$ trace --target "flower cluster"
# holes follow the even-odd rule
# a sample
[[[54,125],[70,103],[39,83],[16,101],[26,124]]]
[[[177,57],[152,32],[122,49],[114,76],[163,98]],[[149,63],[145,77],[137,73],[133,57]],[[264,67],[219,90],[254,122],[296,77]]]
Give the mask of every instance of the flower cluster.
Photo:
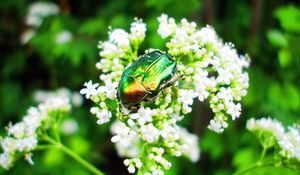
[[[299,164],[300,162],[300,130],[299,126],[297,127],[296,125],[288,127],[288,131],[286,131],[284,127],[281,122],[280,122],[275,119],[267,118],[263,118],[256,120],[252,118],[247,121],[247,129],[254,133],[258,136],[260,141],[263,146],[269,148],[274,147],[279,148],[274,150],[279,150],[279,154],[282,158],[287,159],[292,159],[297,160]]]
[[[36,2],[32,4],[31,4],[29,8],[28,13],[26,17],[26,24],[29,26],[35,27],[39,27],[42,23],[43,22],[43,18],[53,15],[56,15],[60,11],[59,7],[55,4],[51,2]]]
[[[42,25],[44,18],[58,14],[60,10],[59,7],[55,4],[51,2],[36,2],[32,4],[31,4],[28,10],[28,12],[25,21],[26,24],[29,28],[22,34],[21,39],[21,43],[24,44],[28,43],[36,33],[36,29]]]
[[[212,27],[205,27],[200,30],[196,29],[196,23],[183,19],[180,24],[176,24],[175,20],[164,15],[158,18],[159,24],[158,33],[162,38],[170,40],[166,43],[168,49],[167,53],[171,55],[177,63],[177,71],[182,77],[171,86],[161,91],[159,96],[152,102],[142,102],[140,108],[134,113],[121,105],[117,98],[117,92],[118,84],[125,69],[134,61],[138,59],[138,49],[146,35],[146,24],[137,18],[131,25],[129,33],[122,29],[110,29],[108,40],[99,42],[101,60],[95,66],[103,72],[99,77],[101,83],[89,81],[84,84],[84,88],[80,91],[87,99],[91,99],[97,105],[91,108],[91,113],[98,118],[97,124],[103,124],[109,122],[112,118],[116,118],[111,127],[112,139],[120,156],[129,158],[124,161],[130,173],[138,171],[148,175],[153,174],[162,174],[171,167],[171,163],[168,159],[169,156],[185,156],[194,162],[198,161],[200,154],[198,137],[178,125],[185,115],[191,112],[194,99],[197,98],[201,101],[208,100],[215,115],[208,128],[220,133],[228,126],[227,121],[229,117],[233,120],[240,116],[241,106],[239,102],[242,96],[246,95],[246,90],[248,86],[248,76],[244,69],[250,64],[247,57],[238,55],[232,44],[224,44],[217,36]],[[153,49],[147,49],[145,53],[153,52]]]
[[[58,97],[64,99],[69,99],[72,105],[76,106],[77,107],[82,105],[83,101],[82,96],[77,92],[71,92],[68,88],[62,87],[54,91],[53,91],[37,90],[34,92],[33,97],[35,101],[41,103],[46,101],[49,99],[54,99]]]
[[[38,28],[42,25],[45,18],[52,16],[54,16],[60,13],[60,9],[59,6],[54,3],[50,2],[44,2],[40,1],[42,2],[35,2],[30,5],[25,19],[26,26],[28,27],[22,34],[20,40],[21,40],[21,44],[25,45],[26,44],[37,34]],[[54,39],[54,43],[58,44],[63,44],[67,43],[71,41],[73,37],[72,33],[69,30],[65,29],[57,33]]]
[[[179,96],[183,98],[178,98],[179,102],[183,104],[184,113],[192,112],[190,107],[193,103],[193,99],[197,98],[201,101],[208,99],[211,108],[215,115],[214,119],[210,121],[210,124],[208,128],[220,134],[228,126],[227,122],[228,118],[234,120],[240,116],[241,112],[241,105],[239,102],[242,97],[246,95],[249,84],[248,74],[243,70],[249,66],[249,60],[248,56],[238,55],[232,43],[223,43],[218,37],[213,28],[209,26],[201,28],[199,31],[194,22],[189,23],[186,19],[182,19],[179,25],[176,24],[174,19],[164,14],[158,18],[160,23],[158,32],[161,37],[168,39],[167,46],[169,50],[168,51],[175,59],[179,64],[178,68],[182,74],[186,76],[185,80],[189,87],[186,89],[179,90]],[[185,65],[186,60],[190,60],[188,66]]]
[[[59,116],[58,114],[64,113],[69,111],[71,107],[70,103],[68,98],[53,97],[49,98],[41,103],[36,107],[30,107],[27,112],[27,114],[23,117],[22,121],[17,123],[13,125],[9,124],[7,128],[7,136],[0,139],[0,143],[3,151],[0,155],[0,164],[3,168],[8,169],[12,166],[15,160],[22,156],[31,164],[34,164],[31,158],[32,152],[38,145],[39,140],[47,128],[51,128],[53,123]]]

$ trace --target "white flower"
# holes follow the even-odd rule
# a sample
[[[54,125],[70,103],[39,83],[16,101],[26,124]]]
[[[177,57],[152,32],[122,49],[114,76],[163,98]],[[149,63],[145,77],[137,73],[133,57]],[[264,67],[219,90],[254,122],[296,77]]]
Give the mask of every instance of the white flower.
[[[135,19],[135,22],[131,23],[130,32],[131,32],[130,35],[130,39],[134,41],[135,40],[143,40],[145,37],[146,28],[146,24],[142,22],[142,20]]]
[[[72,38],[72,33],[68,30],[63,30],[65,31],[60,31],[62,32],[58,33],[55,40],[56,44],[63,44],[69,42]]]
[[[235,104],[232,102],[230,103],[228,103],[227,106],[227,112],[230,116],[231,114],[232,120],[234,120],[240,116],[241,112],[241,107],[240,103]]]
[[[100,86],[98,89],[99,93],[105,93],[108,98],[111,99],[116,99],[117,89],[116,89],[118,86],[118,82],[112,82],[111,79],[107,79],[106,81],[105,79],[105,86]]]
[[[67,102],[70,100],[74,106],[80,106],[82,103],[82,96],[77,92],[71,92],[69,89],[62,87],[54,91],[48,92],[50,91],[39,90],[35,91],[33,95],[35,101],[38,102],[43,103],[50,99],[55,99],[58,97],[61,99],[69,99],[67,100],[62,100],[66,102]]]
[[[136,132],[127,127],[125,124],[122,123],[118,125],[115,125],[115,128],[112,128],[113,134],[117,134],[111,138],[111,141],[115,143],[118,142],[120,142],[121,145],[126,147],[131,144],[131,141],[135,139],[136,135],[137,135]]]
[[[220,90],[220,92],[218,92],[217,96],[219,99],[223,99],[225,103],[228,103],[232,101],[233,100],[232,91],[230,87],[226,88],[225,87],[221,87]]]
[[[300,161],[300,132],[299,128],[293,127],[289,127],[289,131],[282,136],[279,140],[278,143],[281,149],[280,154],[284,157],[290,158],[294,158]]]
[[[168,16],[164,14],[162,14],[158,19],[159,23],[158,34],[163,38],[165,38],[171,35],[176,26],[175,21],[173,18],[168,18]]]
[[[137,138],[135,134],[134,133],[133,137],[129,137],[130,141],[127,142],[127,140],[123,141],[114,142],[118,155],[122,157],[128,157],[133,158],[138,156],[140,152],[139,144],[140,140],[138,136]],[[119,128],[123,128],[125,127],[123,123],[122,124],[119,120],[115,120],[112,124],[110,128],[112,134],[117,134],[117,131],[121,130],[123,130]],[[113,139],[119,139],[119,136]],[[114,140],[112,141],[117,141],[115,140]]]
[[[63,121],[61,127],[63,133],[67,135],[70,135],[75,133],[79,130],[79,126],[76,120],[72,119],[67,119]]]
[[[26,44],[36,35],[36,31],[31,29],[29,29],[25,31],[21,36],[20,41],[21,39],[21,44],[25,45]]]
[[[31,153],[25,154],[25,158],[24,156],[25,160],[27,160],[27,161],[30,165],[34,165],[34,163],[32,159],[32,154]]]
[[[120,156],[131,157],[134,159],[126,159],[123,163],[127,166],[130,173],[135,173],[137,168],[144,166],[149,172],[142,172],[150,175],[160,175],[165,173],[161,169],[169,169],[172,163],[167,160],[167,155],[178,156],[185,155],[195,162],[199,159],[200,151],[198,145],[198,140],[197,136],[190,134],[185,130],[180,128],[176,122],[183,119],[184,115],[191,112],[193,103],[196,96],[201,101],[208,99],[213,112],[215,113],[214,119],[210,121],[208,128],[218,133],[223,132],[228,125],[227,120],[231,118],[233,120],[240,116],[241,106],[239,102],[246,93],[246,89],[248,86],[248,75],[243,70],[247,64],[247,60],[243,57],[238,55],[236,51],[231,44],[225,44],[218,37],[212,27],[205,27],[199,30],[196,29],[196,23],[182,19],[180,23],[176,24],[174,19],[164,14],[158,18],[159,23],[158,34],[163,38],[169,38],[166,45],[168,54],[172,55],[177,61],[182,63],[177,65],[177,70],[178,74],[182,75],[182,81],[176,81],[171,87],[161,91],[160,96],[151,102],[142,102],[140,107],[137,111],[127,110],[122,106],[113,106],[110,102],[117,103],[116,99],[117,83],[120,79],[125,68],[129,67],[133,59],[131,55],[135,54],[141,41],[145,38],[146,27],[144,23],[136,19],[131,25],[129,35],[124,29],[118,29],[110,30],[108,40],[99,43],[101,60],[95,66],[103,72],[99,77],[106,85],[98,87],[98,96],[91,98],[100,107],[93,107],[90,112],[99,116],[100,111],[104,109],[110,109],[116,113],[117,121],[111,127],[112,136],[111,141],[115,143],[117,151]],[[133,162],[146,152],[140,147],[146,143],[152,143],[147,145],[147,161],[151,161],[151,163],[139,162]],[[145,53],[155,50],[150,48]],[[144,81],[138,77],[139,81]]]
[[[141,126],[145,124],[147,122],[152,122],[152,116],[155,115],[155,111],[152,111],[150,108],[146,107],[148,108],[141,107],[138,111],[138,115],[140,115],[136,118],[138,121],[139,125],[141,125]]]
[[[200,42],[205,43],[216,43],[218,39],[217,40],[217,36],[215,31],[211,26],[208,26],[201,28],[200,31],[196,32],[195,34],[199,40]]]
[[[111,58],[120,57],[124,56],[124,54],[123,50],[118,48],[118,46],[110,42],[99,42],[98,48],[99,47],[101,49],[100,54],[101,57]]]
[[[180,136],[179,135],[179,127],[177,125],[168,123],[169,122],[165,122],[163,125],[161,132],[161,136],[167,141],[171,141],[178,140]]]
[[[224,43],[217,35],[215,31],[211,26],[206,26],[197,31],[195,22],[188,22],[185,18],[177,25],[174,19],[163,14],[158,18],[159,24],[158,34],[163,38],[170,37],[170,38],[166,45],[168,49],[168,53],[178,58],[179,59],[188,57],[192,63],[187,67],[179,64],[177,67],[179,72],[184,73],[186,85],[192,82],[192,84],[188,90],[192,90],[201,102],[210,97],[210,106],[213,112],[220,117],[217,121],[211,121],[210,127],[219,132],[223,131],[223,128],[228,125],[225,121],[227,117],[226,113],[230,115],[233,120],[240,116],[240,105],[235,101],[240,101],[242,97],[246,95],[249,84],[248,74],[243,71],[249,66],[249,58],[246,56],[239,56],[232,43]],[[192,104],[192,100],[188,98],[190,96],[181,92],[178,99],[178,103],[182,103],[182,107],[175,106],[175,112],[181,111],[184,115],[192,111],[190,104]],[[194,68],[194,72],[189,70],[190,66]],[[185,87],[184,85],[178,87]]]
[[[34,149],[37,145],[38,141],[36,137],[35,136],[31,136],[26,138],[20,139],[18,139],[16,143],[16,149],[21,152],[26,151],[30,151]]]
[[[277,139],[281,138],[284,134],[284,128],[282,124],[278,121],[275,119],[267,118],[263,118],[255,120],[256,119],[252,118],[247,121],[246,128],[251,131],[261,131],[268,132],[271,134]]]
[[[74,106],[78,107],[82,105],[83,101],[82,97],[79,93],[75,92],[74,91],[71,97],[72,104],[74,104]]]
[[[53,113],[61,112],[66,112],[70,110],[71,106],[68,98],[63,97],[61,98],[56,96],[50,97],[50,95],[48,99],[43,99],[44,101],[37,106],[39,107],[31,107],[27,110],[27,114],[24,116],[22,121],[15,124],[14,125],[10,124],[7,129],[8,136],[1,139],[0,141],[2,149],[4,152],[0,154],[0,165],[7,169],[11,166],[13,162],[17,158],[16,155],[18,152],[18,155],[25,155],[25,159],[31,164],[34,162],[31,159],[31,153],[36,147],[38,143],[38,135],[52,125],[53,120],[51,118]]]
[[[164,175],[164,172],[160,169],[156,168],[158,167],[152,166],[151,169],[151,173],[147,173],[144,175]]]
[[[129,36],[127,32],[125,30],[121,29],[115,29],[111,31],[110,31],[109,35],[109,39],[112,43],[116,44],[119,48],[125,49],[129,47],[130,45]]]
[[[220,83],[226,83],[224,84],[229,85],[233,76],[231,72],[229,67],[225,69],[223,68],[218,68],[217,70],[218,74],[217,81]]]
[[[196,162],[199,160],[200,156],[199,141],[197,136],[188,132],[185,128],[180,128],[179,132],[180,136],[180,140],[186,145],[187,145],[187,149],[183,150],[183,154],[188,157],[191,161],[195,163]]]
[[[224,129],[221,124],[221,123],[215,120],[210,120],[210,125],[209,123],[208,129],[209,129],[217,133],[221,133],[225,130]]]
[[[104,109],[96,113],[97,119],[98,117],[97,124],[99,124],[99,125],[109,122],[111,117],[112,117],[112,113],[106,109]]]
[[[97,83],[93,84],[91,80],[88,82],[84,83],[84,85],[86,88],[81,89],[80,92],[81,94],[86,95],[84,96],[88,99],[92,96],[97,95],[98,92],[96,88],[100,85]]]
[[[193,104],[193,98],[197,97],[196,96],[196,93],[192,90],[180,89],[179,91],[179,95],[178,102],[182,103],[187,106],[189,106]]]
[[[129,173],[133,174],[135,171],[135,167],[133,165],[129,165],[128,170]]]
[[[17,139],[15,139],[10,137],[6,137],[2,139],[1,140],[1,146],[5,154],[6,153],[10,153],[14,152],[17,148]]]
[[[7,153],[5,152],[1,154],[0,155],[0,166],[1,166],[5,169],[9,169],[12,165],[13,161],[12,157]]]
[[[13,125],[8,127],[8,135],[14,136],[16,138],[20,138],[24,137],[24,134],[26,137],[26,126],[24,122],[20,122],[18,123],[17,123]]]
[[[39,17],[41,16],[33,15],[28,15],[26,18],[26,23],[28,26],[37,27],[41,26],[42,22],[43,22],[43,18]]]
[[[146,141],[150,143],[153,143],[154,142],[159,138],[160,132],[156,127],[154,127],[152,123],[147,124],[149,125],[143,125],[141,128],[141,130],[142,138]]]
[[[57,14],[59,11],[59,7],[55,4],[51,2],[36,2],[32,4],[31,4],[29,8],[29,11],[26,18],[26,24],[30,26],[37,27],[39,27],[41,24],[44,17],[45,19],[45,17]]]
[[[208,93],[207,88],[209,84],[210,79],[207,78],[208,74],[209,73],[205,70],[201,69],[197,69],[197,70],[194,76],[193,76],[195,88],[195,91],[197,95],[199,100],[202,101],[204,101],[209,95],[209,91]]]

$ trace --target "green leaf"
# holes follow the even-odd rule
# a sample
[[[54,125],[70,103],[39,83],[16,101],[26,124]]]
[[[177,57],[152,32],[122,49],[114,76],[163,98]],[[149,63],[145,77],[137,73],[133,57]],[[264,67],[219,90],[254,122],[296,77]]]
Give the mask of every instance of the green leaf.
[[[63,164],[64,160],[64,154],[60,151],[58,149],[52,148],[54,149],[49,149],[45,154],[43,158],[45,164],[49,165],[50,166],[57,166],[61,164]]]
[[[288,103],[288,105],[289,109],[294,110],[295,110],[295,111],[299,109],[300,105],[300,98],[299,89],[297,87],[290,83],[286,83],[284,86],[284,92],[286,93],[282,94],[286,97],[281,100],[283,100],[282,102],[283,104]]]
[[[274,14],[277,19],[278,19],[280,23],[283,28],[284,29],[291,32],[300,32],[300,11],[298,7],[291,5],[287,6],[281,7],[276,10]]]
[[[212,159],[215,160],[216,160],[221,157],[221,156],[224,152],[225,148],[223,146],[222,139],[221,141],[221,136],[211,131],[207,131],[202,137],[201,139],[200,146],[203,152],[209,152]]]
[[[72,150],[80,155],[84,155],[88,153],[90,149],[90,144],[87,140],[82,137],[78,136],[73,136],[75,137],[72,137],[69,144],[70,144],[70,149],[72,149]]]
[[[256,159],[257,152],[254,151],[253,148],[243,148],[245,149],[240,149],[240,150],[236,152],[233,158],[233,163],[238,169],[246,167],[254,163]]]
[[[102,30],[105,29],[106,29],[103,19],[99,18],[95,18],[97,19],[92,19],[88,20],[82,24],[79,28],[79,32],[83,34],[94,35],[98,34],[104,31]]]
[[[179,173],[180,167],[178,163],[178,159],[174,158],[175,157],[171,157],[167,159],[171,162],[172,165],[170,169],[166,171],[165,170],[165,175],[178,175]]]
[[[278,52],[278,56],[279,62],[281,67],[286,67],[290,65],[292,60],[292,55],[290,51],[291,50],[286,49],[282,49]]]
[[[290,110],[297,111],[300,105],[300,95],[298,89],[294,85],[290,83],[286,83],[283,85],[274,82],[274,83],[271,84],[269,88],[268,95],[269,101],[271,101],[276,109],[277,106],[280,109],[286,110]]]
[[[268,30],[267,37],[268,39],[271,44],[277,47],[287,47],[288,45],[287,39],[285,37],[280,31],[276,30],[270,30],[269,32]]]

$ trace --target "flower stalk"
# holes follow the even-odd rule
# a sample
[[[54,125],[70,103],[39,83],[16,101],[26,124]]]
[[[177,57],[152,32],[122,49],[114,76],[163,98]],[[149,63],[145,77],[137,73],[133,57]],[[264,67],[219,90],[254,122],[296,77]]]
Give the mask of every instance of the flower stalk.
[[[62,151],[63,152],[68,155],[75,160],[84,167],[92,173],[96,175],[105,175],[104,173],[91,164],[76,153],[75,152],[64,145],[62,143],[58,142],[50,137],[46,136],[45,139],[48,142],[55,148]]]
[[[249,167],[235,173],[232,175],[243,175],[248,173],[259,168],[265,167],[274,166],[274,163],[272,162],[262,162],[260,161],[250,166]]]

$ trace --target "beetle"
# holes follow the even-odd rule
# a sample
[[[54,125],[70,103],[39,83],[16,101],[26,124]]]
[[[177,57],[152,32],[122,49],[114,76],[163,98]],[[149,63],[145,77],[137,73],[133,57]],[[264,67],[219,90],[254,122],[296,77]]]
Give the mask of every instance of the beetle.
[[[118,86],[117,93],[117,97],[119,102],[125,107],[130,110],[131,113],[135,112],[139,109],[141,101],[152,101],[159,95],[161,91],[175,83],[180,77],[176,70],[177,65],[176,61],[172,59],[171,55],[162,52],[158,50],[156,50],[141,56],[138,60],[134,62],[128,67],[124,71],[122,75]]]

